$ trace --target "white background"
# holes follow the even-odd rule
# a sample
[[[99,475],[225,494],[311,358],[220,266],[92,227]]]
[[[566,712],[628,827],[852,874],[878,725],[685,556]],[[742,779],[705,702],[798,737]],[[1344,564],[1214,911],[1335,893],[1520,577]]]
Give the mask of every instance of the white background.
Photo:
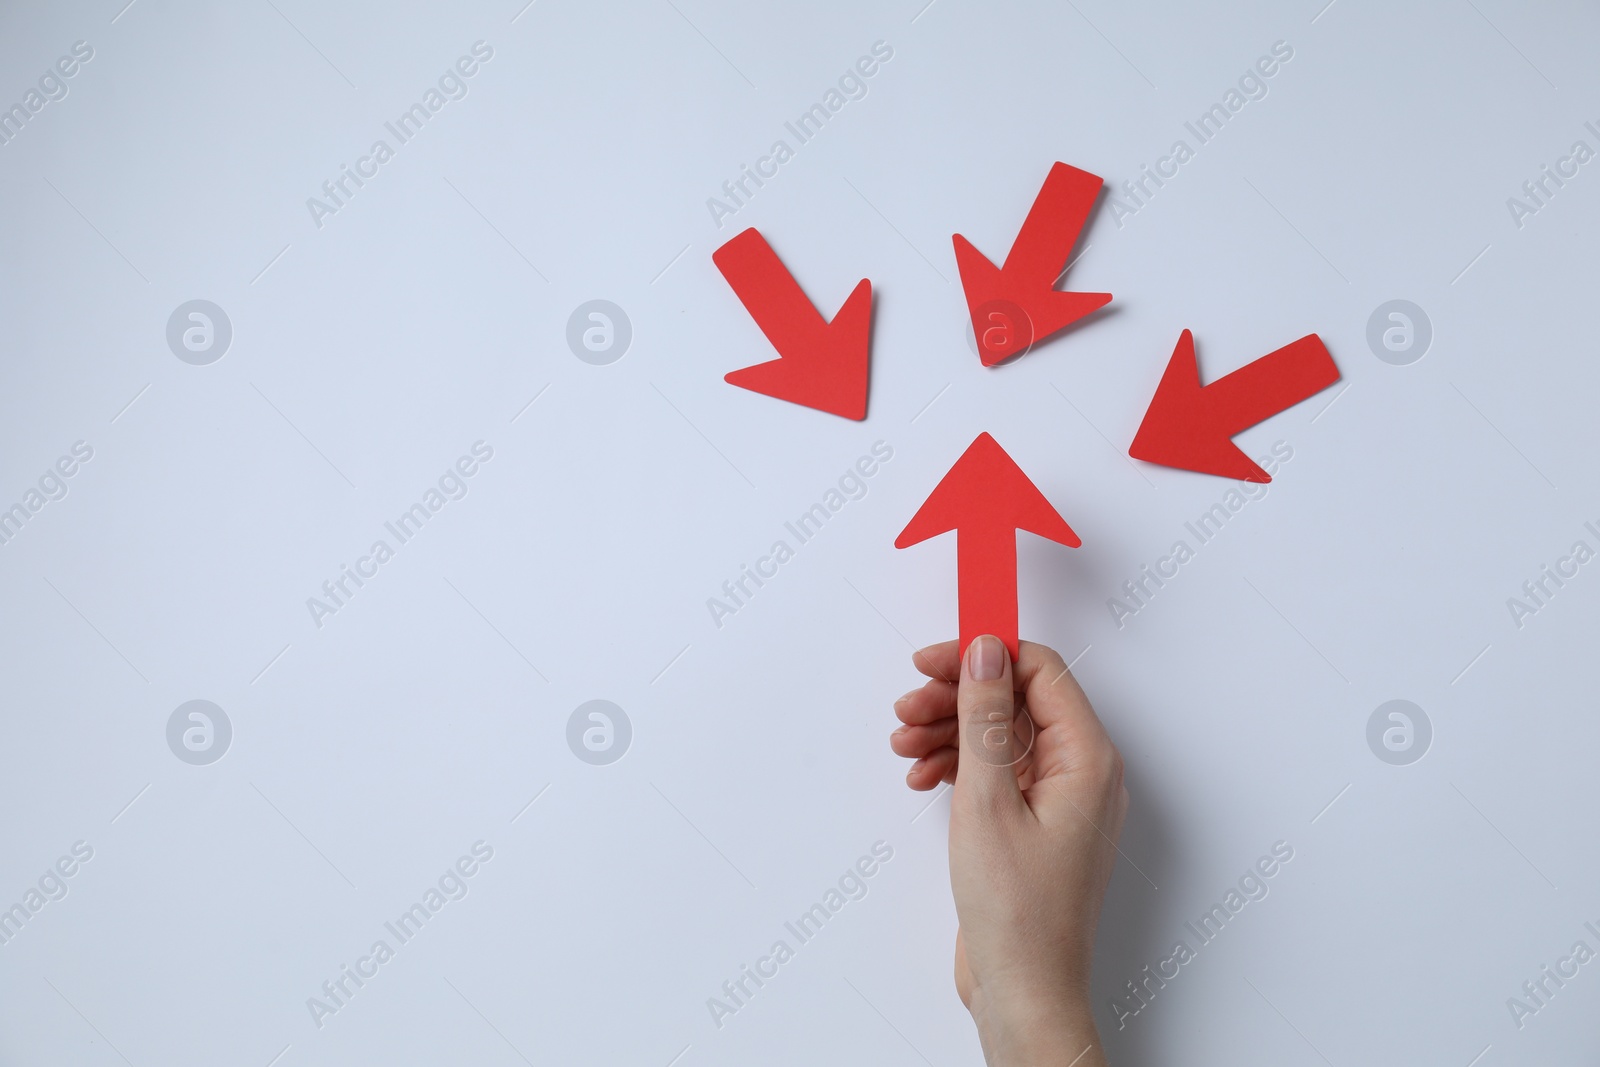
[[[1021,632],[1064,652],[1126,756],[1133,804],[1099,939],[1095,1008],[1113,1064],[1580,1064],[1596,1057],[1600,966],[1588,966],[1519,1030],[1505,1002],[1600,922],[1594,783],[1596,566],[1586,567],[1519,629],[1505,602],[1600,520],[1594,453],[1593,233],[1600,193],[1592,162],[1519,228],[1505,203],[1599,119],[1592,10],[1497,0],[1264,4],[740,4],[688,1],[409,4],[97,2],[7,6],[0,18],[0,103],[11,104],[80,39],[95,55],[0,154],[0,505],[11,506],[79,439],[95,456],[1,551],[0,905],[9,906],[80,839],[95,854],[0,952],[0,1061],[9,1064],[978,1064],[982,1056],[952,986],[945,796],[911,795],[887,743],[893,699],[916,684],[910,649],[955,634],[954,538],[896,552],[892,539],[972,437],[990,430],[1083,537],[1081,550],[1021,538]],[[1120,183],[1154,162],[1278,40],[1294,58],[1135,215],[1100,204],[1066,285],[1116,296],[1108,310],[1010,365],[985,370],[967,346],[951,233],[1001,260],[1050,164],[1060,159]],[[1341,384],[1238,438],[1253,456],[1284,440],[1295,451],[1272,485],[1121,629],[1106,604],[1230,487],[1221,479],[1131,463],[1124,453],[1181,329],[1189,327],[1208,380],[1313,330],[1340,364]],[[869,419],[860,425],[724,385],[722,374],[773,354],[710,260],[744,225],[758,225],[826,316],[867,276],[876,296]],[[469,887],[319,1029],[306,1004],[478,839],[496,850]],[[305,602],[480,439],[495,458],[336,615],[315,626]],[[895,457],[745,608],[716,628],[705,604],[880,439]],[[879,839],[895,858],[737,1014],[716,1027],[705,1004]],[[479,39],[495,50],[467,87],[320,229],[305,205]],[[1281,839],[1295,859],[1121,1031],[1111,1000]],[[720,229],[705,205],[880,40],[894,57]],[[196,297],[224,307],[235,336],[219,363],[191,367],[166,347],[168,315]],[[1421,362],[1391,367],[1367,347],[1368,315],[1394,297],[1425,308],[1435,339]],[[567,716],[595,697],[626,709],[634,740],[619,763],[590,767],[567,748]],[[620,362],[592,367],[567,349],[567,316],[594,297],[626,309],[634,340]],[[1391,767],[1367,748],[1367,717],[1393,697],[1422,706],[1435,735],[1421,762]],[[167,717],[187,699],[216,701],[235,731],[220,762],[191,767],[166,747]]]

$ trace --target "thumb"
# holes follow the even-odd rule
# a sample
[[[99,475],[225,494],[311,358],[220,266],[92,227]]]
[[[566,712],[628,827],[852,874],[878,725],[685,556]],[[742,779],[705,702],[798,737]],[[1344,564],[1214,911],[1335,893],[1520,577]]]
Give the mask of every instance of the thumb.
[[[959,759],[954,802],[958,804],[1020,798],[1014,765],[1023,752],[1016,739],[1012,664],[1006,645],[995,636],[979,636],[970,643],[963,658],[957,694],[957,713],[959,725]]]

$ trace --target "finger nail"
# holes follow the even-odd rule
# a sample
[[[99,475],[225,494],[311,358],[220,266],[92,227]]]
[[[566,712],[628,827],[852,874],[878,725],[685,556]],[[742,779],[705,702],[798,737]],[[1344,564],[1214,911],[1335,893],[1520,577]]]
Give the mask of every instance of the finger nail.
[[[969,647],[966,658],[966,664],[969,677],[975,681],[991,681],[1000,679],[1003,675],[1007,653],[1004,645],[996,638],[987,635],[976,638]]]

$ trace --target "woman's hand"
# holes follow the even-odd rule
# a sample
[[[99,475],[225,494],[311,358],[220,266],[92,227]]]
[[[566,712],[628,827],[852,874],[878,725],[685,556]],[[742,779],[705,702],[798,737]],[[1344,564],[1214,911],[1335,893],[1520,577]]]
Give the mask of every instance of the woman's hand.
[[[895,711],[904,724],[890,738],[894,752],[916,759],[906,779],[913,789],[931,789],[942,780],[954,782],[950,823],[951,882],[960,926],[955,953],[956,988],[976,1022],[987,1060],[993,1066],[1049,1064],[1095,1067],[1104,1063],[1088,1000],[1090,963],[1101,904],[1117,853],[1115,845],[1128,805],[1120,756],[1060,655],[1045,646],[1023,641],[1014,666],[1001,640],[988,636],[973,639],[963,659],[954,640],[916,652],[913,663],[933,680],[897,701]]]

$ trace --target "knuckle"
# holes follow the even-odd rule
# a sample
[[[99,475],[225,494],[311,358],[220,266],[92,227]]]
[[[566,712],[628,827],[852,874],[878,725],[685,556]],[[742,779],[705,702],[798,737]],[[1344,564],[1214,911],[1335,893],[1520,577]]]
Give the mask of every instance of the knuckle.
[[[1107,794],[1115,795],[1124,787],[1125,765],[1122,755],[1114,743],[1107,739],[1096,744],[1087,755],[1086,765],[1092,778]]]
[[[1067,670],[1067,664],[1062,655],[1052,647],[1042,646],[1036,646],[1044,666],[1049,669],[1054,669],[1057,673]]]
[[[1004,696],[998,695],[985,695],[971,700],[967,705],[966,716],[969,722],[1000,723],[1008,723],[1012,720],[1014,712],[1014,703],[1008,694]]]
[[[961,745],[971,758],[981,763],[996,767],[1010,766],[1016,758],[1015,732],[1017,728],[1015,710],[1011,701],[998,697],[976,701],[967,708],[962,734]]]

